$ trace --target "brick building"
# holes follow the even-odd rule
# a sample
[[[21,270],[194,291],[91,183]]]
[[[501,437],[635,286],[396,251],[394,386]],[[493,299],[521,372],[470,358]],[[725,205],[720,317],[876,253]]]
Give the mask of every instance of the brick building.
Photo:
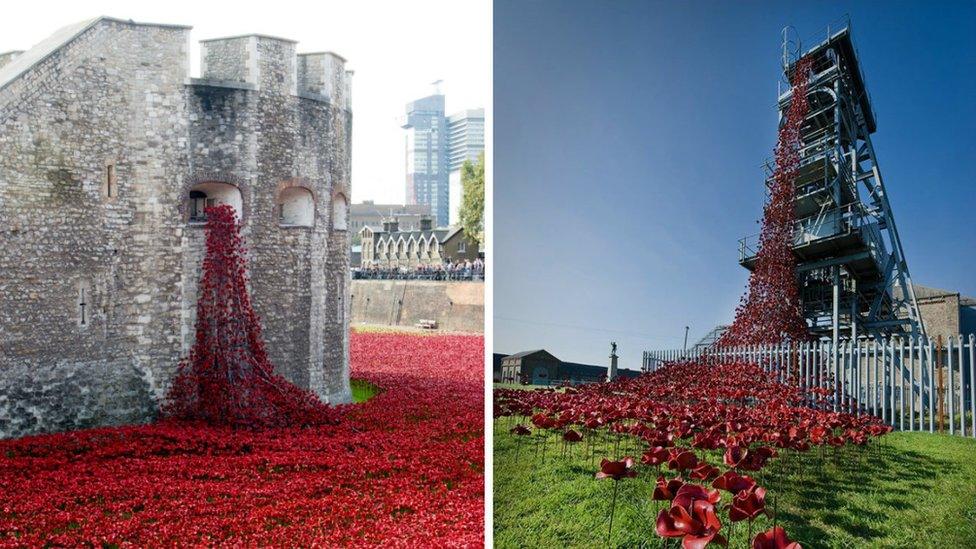
[[[538,349],[502,356],[499,360],[500,364],[496,374],[496,382],[519,383],[547,386],[567,383],[574,384],[601,382],[607,380],[608,367],[562,361],[544,349]],[[641,375],[639,371],[621,369],[616,372],[619,377],[634,377]]]
[[[923,286],[915,284],[914,288],[921,316],[928,336],[932,338],[954,336],[961,334],[976,334],[976,299],[962,295],[958,292],[954,292]]]

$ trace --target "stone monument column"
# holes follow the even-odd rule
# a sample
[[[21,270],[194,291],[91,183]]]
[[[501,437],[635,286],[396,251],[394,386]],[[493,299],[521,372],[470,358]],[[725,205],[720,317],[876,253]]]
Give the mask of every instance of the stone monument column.
[[[607,381],[613,381],[617,376],[618,361],[618,357],[616,351],[617,346],[616,342],[611,342],[611,351],[610,360],[611,358],[609,373],[608,371]]]

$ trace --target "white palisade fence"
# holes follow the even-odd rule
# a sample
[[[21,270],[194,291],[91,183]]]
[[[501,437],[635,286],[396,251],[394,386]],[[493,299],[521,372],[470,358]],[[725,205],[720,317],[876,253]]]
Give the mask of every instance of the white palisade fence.
[[[739,347],[717,347],[676,350],[644,351],[642,369],[650,373],[670,362],[693,360],[714,362],[743,361],[757,364],[781,381],[797,384],[804,389],[826,393],[835,411],[875,415],[896,429],[910,431],[945,432],[976,438],[976,334],[967,336],[959,335],[945,339],[917,338],[866,339],[841,341],[836,347],[829,341],[820,341]]]

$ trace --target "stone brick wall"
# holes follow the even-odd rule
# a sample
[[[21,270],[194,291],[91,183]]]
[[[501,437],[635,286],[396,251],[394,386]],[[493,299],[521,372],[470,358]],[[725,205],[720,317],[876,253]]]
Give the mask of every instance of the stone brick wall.
[[[243,83],[248,82],[253,83],[257,80],[256,49],[256,36],[244,36],[232,38],[201,41],[201,74],[203,78]]]
[[[393,280],[353,280],[351,289],[351,314],[353,323],[413,327],[422,319],[437,320],[440,330],[477,333],[484,332],[484,283],[477,282],[415,281]]]
[[[961,333],[960,314],[960,294],[947,294],[936,296],[918,298],[919,312],[924,323],[927,335],[934,340],[941,335],[944,339],[950,336],[956,337]]]
[[[242,224],[249,251],[252,298],[263,323],[271,358],[283,375],[332,402],[349,401],[347,317],[337,313],[348,287],[348,234],[332,228],[334,192],[349,193],[351,116],[347,109],[297,93],[295,42],[260,37],[207,44],[205,51],[208,75],[222,80],[188,80],[187,28],[102,19],[0,91],[0,436],[152,420],[179,360],[192,344],[197,283],[203,251],[203,226],[187,222],[187,192],[198,183],[217,182],[236,186],[242,197]],[[299,185],[313,192],[316,218],[312,227],[280,227],[276,207],[280,189]],[[247,65],[260,67],[261,80],[248,82],[248,72],[232,72]],[[106,191],[109,165],[114,172],[114,195]],[[231,44],[255,43],[256,47],[242,52]],[[81,301],[88,317],[81,323]]]
[[[343,68],[345,60],[341,57],[331,52],[302,54],[298,56],[297,76],[300,89],[307,93],[321,96],[328,99],[333,104],[349,109],[349,80]]]

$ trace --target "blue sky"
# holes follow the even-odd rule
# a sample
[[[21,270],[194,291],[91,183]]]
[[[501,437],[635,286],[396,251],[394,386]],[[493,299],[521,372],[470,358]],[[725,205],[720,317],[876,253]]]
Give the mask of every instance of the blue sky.
[[[617,340],[623,367],[639,368],[642,349],[681,346],[685,325],[690,326],[689,344],[716,325],[729,322],[747,281],[747,272],[738,265],[737,239],[758,232],[763,196],[761,161],[770,156],[777,135],[775,102],[782,26],[793,25],[802,38],[825,32],[827,24],[848,14],[879,123],[873,141],[915,283],[976,295],[976,145],[976,111],[973,91],[976,87],[976,3],[957,2],[930,9],[923,3],[796,2],[561,2],[503,0],[494,3],[494,351],[508,353],[544,347],[563,360],[605,364],[610,340]]]

